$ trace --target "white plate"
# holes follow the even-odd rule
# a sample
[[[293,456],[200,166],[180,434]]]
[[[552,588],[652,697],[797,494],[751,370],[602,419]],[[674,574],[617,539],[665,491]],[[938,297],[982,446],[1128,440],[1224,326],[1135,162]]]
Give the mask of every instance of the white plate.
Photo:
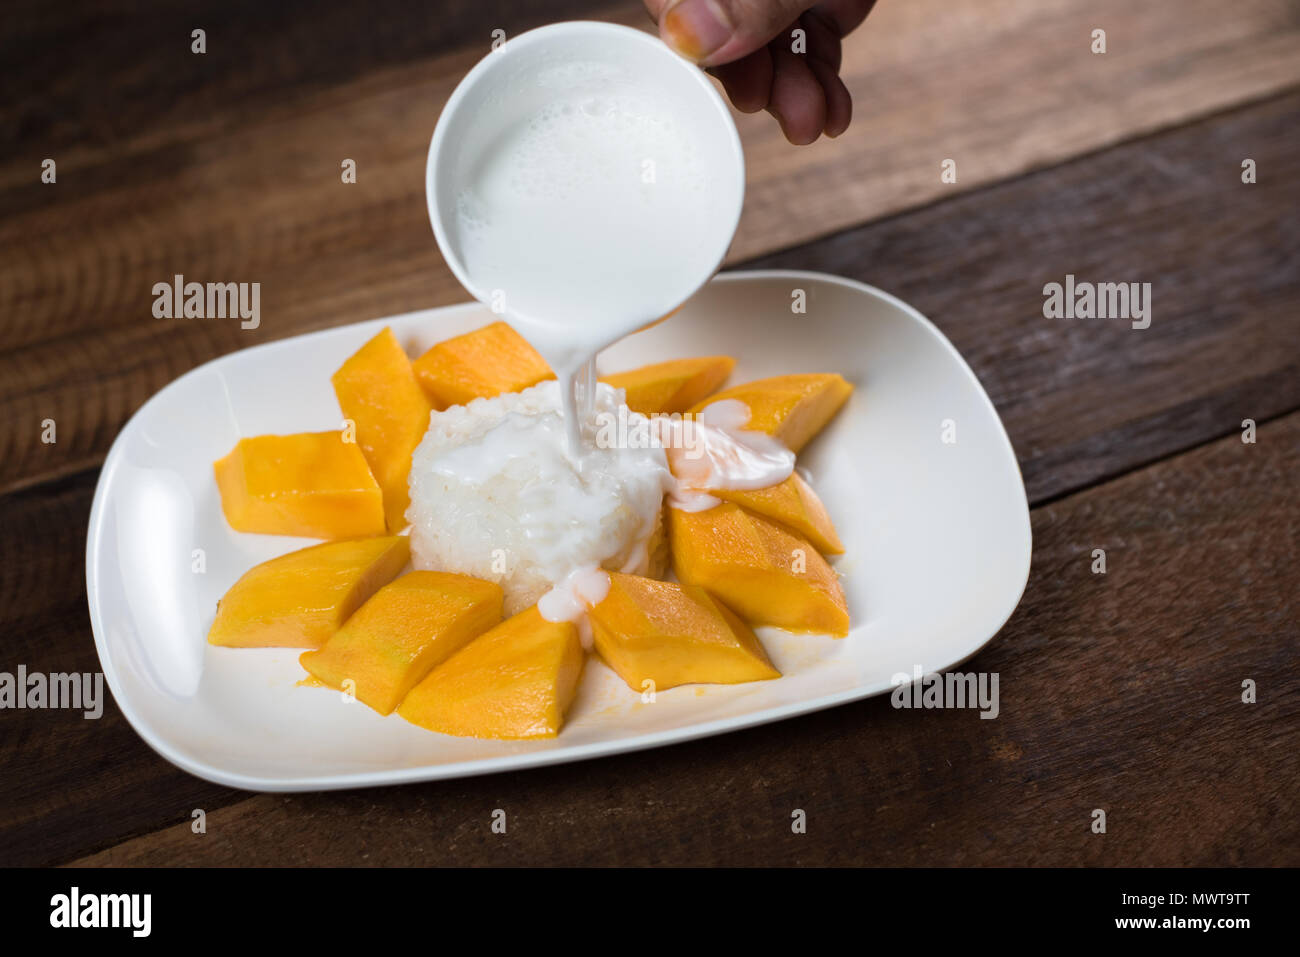
[[[339,428],[341,418],[328,377],[347,357],[386,323],[413,352],[496,318],[476,303],[349,325],[251,348],[196,368],[159,392],[129,421],[109,452],[94,498],[87,547],[87,590],[93,630],[105,677],[120,708],[142,737],[168,760],[199,777],[250,790],[306,790],[378,785],[500,771],[658,746],[790,717],[888,691],[895,674],[947,670],[975,654],[1009,618],[1023,591],[1030,565],[1031,537],[1026,497],[1013,450],[989,398],[958,353],[930,322],[906,304],[869,286],[821,274],[752,271],[720,275],[669,321],[616,345],[601,357],[601,370],[614,371],[668,358],[725,353],[739,357],[732,383],[781,373],[837,371],[858,387],[833,424],[800,455],[843,538],[847,553],[838,560],[854,626],[845,640],[759,630],[783,678],[737,686],[686,686],[661,693],[648,704],[593,658],[568,722],[557,739],[541,742],[496,742],[431,734],[394,715],[383,717],[329,689],[296,686],[303,676],[294,649],[216,649],[204,640],[219,597],[255,563],[311,543],[307,540],[235,533],[223,519],[211,465],[243,436]],[[806,293],[806,314],[791,312],[795,289]],[[942,441],[944,419],[955,423],[956,443]]]

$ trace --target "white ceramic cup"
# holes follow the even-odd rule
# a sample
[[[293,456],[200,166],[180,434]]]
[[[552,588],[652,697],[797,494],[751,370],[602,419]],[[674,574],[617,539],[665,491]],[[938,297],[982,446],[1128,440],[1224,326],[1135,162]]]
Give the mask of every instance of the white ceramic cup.
[[[641,290],[642,302],[619,303],[619,315],[601,319],[601,347],[676,309],[706,283],[720,265],[733,238],[744,200],[744,155],[729,109],[705,72],[672,52],[659,38],[632,28],[606,23],[577,21],[553,24],[520,34],[489,53],[464,77],[447,102],[433,133],[426,171],[427,199],[433,230],[442,253],[452,272],[476,299],[491,304],[493,289],[469,267],[457,237],[457,199],[475,171],[512,131],[568,91],[555,87],[555,65],[576,61],[594,61],[629,71],[650,85],[659,101],[669,106],[674,124],[687,132],[697,157],[709,166],[711,204],[719,213],[710,218],[705,229],[693,228],[690,238],[694,248],[687,268],[668,269],[651,293]],[[520,243],[545,243],[546,236],[518,236]]]

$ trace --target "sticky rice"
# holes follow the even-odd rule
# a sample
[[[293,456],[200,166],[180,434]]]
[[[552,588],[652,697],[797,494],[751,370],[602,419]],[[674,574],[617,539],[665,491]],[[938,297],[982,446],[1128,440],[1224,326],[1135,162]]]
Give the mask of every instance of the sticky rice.
[[[518,393],[510,393],[433,413],[427,433],[413,455],[409,482],[412,561],[416,568],[460,572],[503,585],[508,615],[526,609],[575,569],[589,566],[645,574],[650,569],[654,539],[658,541],[664,493],[671,481],[663,448],[604,447],[591,442],[577,463],[568,454],[558,382],[548,381]],[[625,408],[622,391],[603,384],[597,386],[592,421],[584,424],[589,436],[608,416],[623,416],[635,427],[644,417]]]

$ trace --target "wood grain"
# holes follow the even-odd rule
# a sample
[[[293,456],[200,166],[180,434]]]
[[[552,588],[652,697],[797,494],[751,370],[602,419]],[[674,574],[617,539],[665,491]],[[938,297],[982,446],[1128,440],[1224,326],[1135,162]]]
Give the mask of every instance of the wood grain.
[[[1293,744],[1300,721],[1300,595],[1294,585],[1300,515],[1293,477],[1300,468],[1300,413],[1264,425],[1254,446],[1231,437],[1034,511],[1035,555],[1026,597],[1007,628],[965,669],[999,673],[1000,715],[984,721],[973,711],[899,711],[884,696],[774,725],[640,754],[483,778],[341,794],[261,795],[209,813],[205,835],[179,824],[77,861],[81,865],[588,865],[592,864],[1177,865],[1300,865],[1300,821],[1292,811],[1300,754]],[[808,833],[791,834],[791,812],[798,807],[807,813]],[[1093,575],[1091,550],[1107,550],[1108,572]],[[1094,808],[1107,811],[1107,833],[1090,833]],[[1258,703],[1241,703],[1243,680],[1258,683]],[[506,810],[507,834],[492,834],[491,814]]]
[[[272,5],[256,0],[177,4],[168,0],[134,0],[107,12],[97,0],[69,0],[55,5],[40,0],[9,0],[0,54],[7,68],[0,80],[7,95],[0,99],[0,155],[15,161],[5,163],[6,182],[28,182],[25,168],[38,145],[83,167],[107,158],[230,132],[271,109],[288,114],[312,92],[358,81],[377,71],[419,62],[463,48],[486,50],[497,27],[515,33],[556,20],[582,18],[610,4],[607,0],[371,0],[363,5],[342,0],[286,0]],[[196,27],[206,31],[206,54],[193,55],[191,33]]]
[[[11,144],[0,172],[0,491],[97,465],[126,417],[164,384],[204,360],[267,339],[465,298],[431,243],[422,194],[426,142],[442,102],[483,46],[456,47],[501,11],[501,28],[516,33],[544,15],[541,5],[473,8],[397,3],[373,30],[360,28],[361,6],[328,4],[318,13],[319,29],[297,26],[302,11],[252,12],[254,5],[215,9],[209,60],[187,53],[191,17],[149,3],[120,18],[64,20],[38,6],[24,8],[6,46],[34,79],[1,111]],[[1124,0],[886,0],[846,47],[845,76],[858,97],[858,119],[845,137],[798,151],[783,143],[768,116],[741,117],[750,177],[746,213],[732,253],[733,263],[1278,92],[1300,82],[1300,5],[1276,0],[1192,0],[1134,5]],[[254,332],[220,320],[164,321],[151,317],[152,285],[179,273],[198,280],[261,282],[264,323]],[[638,3],[602,8],[601,16],[642,25]],[[57,185],[39,184],[39,161],[49,155],[60,163]],[[1108,30],[1108,53],[1090,53],[1090,32],[1099,23]],[[946,157],[958,161],[958,183],[941,184],[938,164]],[[357,160],[358,183],[344,186],[338,174],[343,158]],[[39,443],[41,421],[59,422],[58,444]],[[81,72],[60,70],[65,52],[80,56]],[[1221,161],[1226,172],[1241,159],[1244,143]]]
[[[934,320],[971,364],[999,410],[1013,441],[1032,502],[1040,501],[1241,428],[1243,418],[1262,420],[1300,407],[1300,219],[1300,95],[1292,94],[1157,136],[754,261],[753,266],[807,268],[860,279],[900,296]],[[1046,319],[1043,312],[1045,283],[1063,283],[1068,273],[1084,282],[1150,282],[1151,325],[1142,330],[1121,319]],[[1240,157],[1251,156],[1269,175],[1252,186],[1241,182]]]
[[[57,710],[0,712],[0,863],[9,866],[61,861],[79,848],[100,846],[108,835],[142,833],[189,814],[182,807],[238,800],[238,791],[217,787],[179,771],[154,754],[124,719],[105,685],[103,716],[89,721],[79,712]],[[87,614],[83,565],[87,517],[98,473],[90,472],[0,498],[0,635],[4,635],[0,670],[13,674],[21,664],[31,673],[86,673],[100,670]]]

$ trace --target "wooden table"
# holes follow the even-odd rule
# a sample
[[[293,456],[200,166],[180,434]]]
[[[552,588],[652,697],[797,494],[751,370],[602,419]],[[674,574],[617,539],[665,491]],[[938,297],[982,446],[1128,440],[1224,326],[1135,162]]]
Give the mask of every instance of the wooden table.
[[[1005,420],[1029,490],[1035,548],[1031,577],[1018,612],[971,667],[1001,674],[1001,716],[985,722],[974,711],[898,712],[883,698],[672,748],[520,773],[351,793],[252,795],[209,784],[174,768],[145,746],[111,702],[98,722],[64,711],[0,711],[0,864],[1300,864],[1300,663],[1300,493],[1300,4],[1292,0],[883,0],[844,54],[857,117],[843,138],[790,148],[767,115],[738,117],[750,169],[746,209],[730,264],[818,269],[867,281],[905,298],[934,320],[971,363]],[[644,24],[639,5],[550,0],[188,5],[145,0],[122,14],[94,14],[92,4],[21,2],[4,17],[0,114],[0,671],[97,671],[82,578],[87,514],[101,461],[122,423],[157,389],[199,363],[258,342],[467,298],[439,258],[424,211],[423,172],[429,134],[447,94],[500,28],[512,34],[545,21],[578,15]],[[153,319],[151,285],[175,274],[262,282],[262,326]],[[1152,284],[1152,325],[1043,318],[1043,285],[1065,278]],[[491,833],[492,809],[510,809],[508,834]],[[791,809],[806,809],[807,834],[791,833]],[[207,53],[190,52],[192,29],[206,29]],[[1092,809],[1107,810],[1107,833],[1091,833]],[[340,163],[356,160],[357,183],[341,184]],[[56,160],[57,183],[40,182],[44,158]],[[207,812],[207,834],[191,832],[192,810]],[[1107,574],[1092,573],[1093,549],[1107,551]],[[1093,29],[1106,30],[1107,52],[1091,52]],[[57,442],[41,442],[44,419],[57,422]],[[1257,703],[1241,702],[1244,680],[1257,683]],[[940,181],[945,159],[956,161],[956,183]]]

